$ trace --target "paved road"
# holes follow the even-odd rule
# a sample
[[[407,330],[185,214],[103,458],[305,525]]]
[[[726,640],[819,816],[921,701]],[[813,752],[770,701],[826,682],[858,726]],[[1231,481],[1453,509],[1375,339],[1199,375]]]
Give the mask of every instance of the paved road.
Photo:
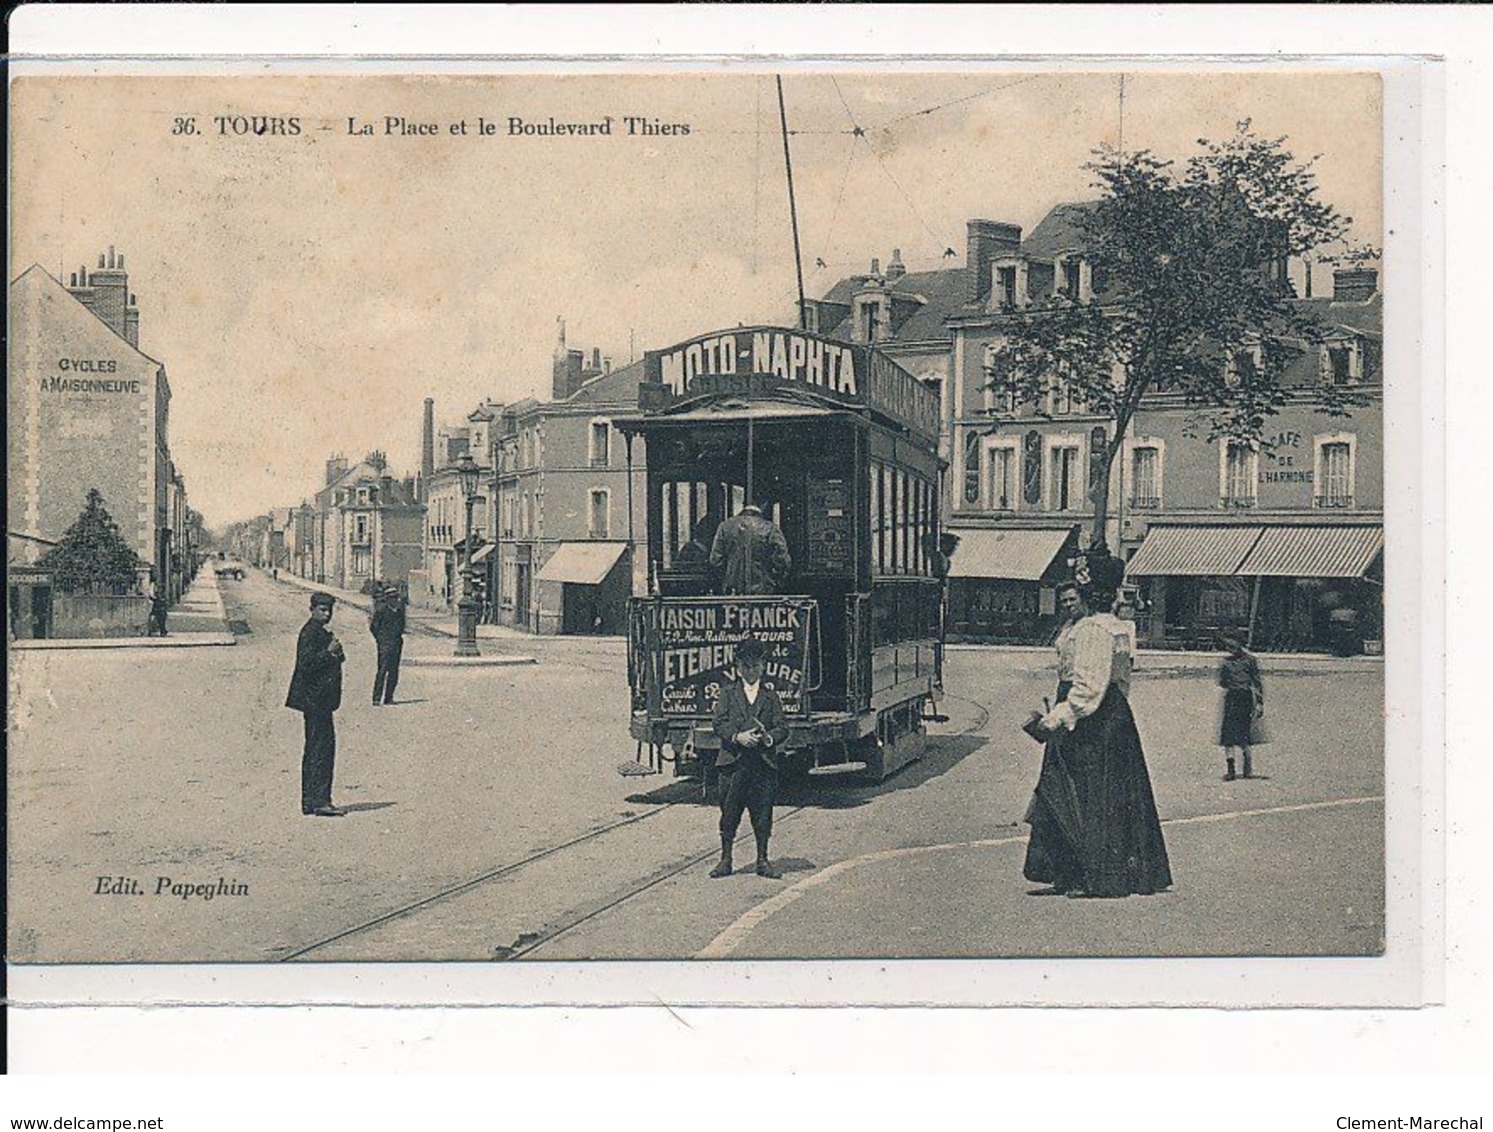
[[[343,608],[332,623],[349,650],[334,796],[354,811],[342,819],[305,819],[298,810],[299,717],[281,706],[306,595],[257,573],[222,585],[229,616],[250,626],[234,649],[34,651],[11,655],[11,959],[19,961],[466,959],[942,955],[1373,953],[1383,935],[1381,670],[1266,673],[1276,742],[1261,757],[1265,779],[1224,785],[1213,739],[1218,695],[1208,676],[1182,671],[1140,673],[1133,693],[1179,883],[1168,895],[1098,903],[1032,898],[1019,874],[1025,808],[1040,752],[1014,726],[1053,682],[1042,654],[951,651],[949,715],[927,758],[877,788],[803,787],[784,793],[773,850],[787,878],[708,880],[715,814],[679,782],[619,777],[615,767],[630,757],[622,653],[602,642],[522,641],[538,664],[511,668],[407,668],[395,707],[368,704],[374,657],[364,615]],[[141,895],[96,895],[100,876],[139,881]],[[214,898],[171,896],[171,885],[214,886]],[[451,642],[416,636],[409,651],[446,652]]]

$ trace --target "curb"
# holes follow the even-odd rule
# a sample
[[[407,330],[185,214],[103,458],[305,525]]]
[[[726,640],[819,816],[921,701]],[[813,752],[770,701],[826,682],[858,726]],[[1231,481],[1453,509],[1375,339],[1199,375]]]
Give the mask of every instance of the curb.
[[[529,665],[538,663],[535,657],[504,655],[469,657],[443,656],[413,656],[406,654],[401,660],[401,666],[430,667],[495,667]]]
[[[181,633],[163,638],[88,638],[17,640],[9,642],[10,648],[18,650],[157,649],[169,649],[234,646],[238,642],[231,633],[198,632],[194,633]]]

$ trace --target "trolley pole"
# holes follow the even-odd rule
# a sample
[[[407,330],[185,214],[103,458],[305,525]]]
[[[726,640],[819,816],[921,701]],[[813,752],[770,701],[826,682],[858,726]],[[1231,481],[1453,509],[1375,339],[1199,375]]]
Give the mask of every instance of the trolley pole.
[[[781,75],[777,75],[776,80],[789,200],[794,249],[798,296],[799,329],[807,329],[806,301],[804,288],[801,253],[789,143],[789,136]]]

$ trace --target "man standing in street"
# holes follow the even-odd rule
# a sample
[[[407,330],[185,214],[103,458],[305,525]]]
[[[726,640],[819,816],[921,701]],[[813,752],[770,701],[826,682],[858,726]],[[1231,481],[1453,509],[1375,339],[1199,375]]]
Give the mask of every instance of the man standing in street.
[[[376,642],[377,652],[377,671],[372,693],[372,702],[375,706],[392,704],[398,680],[406,618],[403,596],[398,587],[393,585],[384,585],[375,593],[374,608],[370,621],[370,630]]]
[[[722,742],[717,759],[721,799],[721,858],[709,875],[714,878],[729,876],[733,870],[732,851],[743,810],[749,813],[757,847],[756,874],[775,880],[783,875],[770,864],[768,850],[778,773],[777,753],[788,734],[782,704],[775,690],[762,682],[767,649],[762,642],[749,637],[736,647],[735,664],[739,678],[723,685],[713,718],[713,729]]]
[[[722,593],[729,595],[774,595],[780,593],[792,565],[786,541],[777,525],[765,517],[759,504],[747,503],[739,513],[722,523],[716,532],[710,556],[710,564],[721,572]]]
[[[304,742],[302,768],[302,814],[311,816],[340,817],[346,812],[332,804],[331,793],[335,755],[335,735],[334,712],[341,706],[343,647],[327,627],[333,612],[334,596],[317,591],[310,596],[310,617],[299,633],[295,666],[285,705],[304,714]]]

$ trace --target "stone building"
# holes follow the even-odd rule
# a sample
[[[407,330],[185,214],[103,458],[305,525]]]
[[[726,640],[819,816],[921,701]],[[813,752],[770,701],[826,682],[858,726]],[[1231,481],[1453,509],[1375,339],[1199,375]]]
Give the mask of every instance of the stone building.
[[[645,576],[644,453],[633,452],[631,493],[623,438],[610,422],[614,415],[634,411],[643,369],[641,361],[616,369],[595,350],[587,357],[566,347],[562,331],[553,366],[551,401],[525,400],[503,409],[497,431],[497,462],[494,480],[497,520],[497,620],[538,633],[625,633],[627,597],[643,590],[636,578]]]
[[[312,580],[349,590],[363,591],[374,581],[406,583],[422,561],[423,506],[416,501],[414,478],[397,479],[389,473],[384,454],[375,450],[354,466],[337,454],[327,461],[326,483],[313,499]]]
[[[1344,621],[1351,621],[1368,649],[1377,647],[1382,617],[1382,303],[1376,271],[1356,266],[1335,271],[1332,295],[1297,298],[1326,329],[1322,343],[1288,343],[1287,404],[1268,423],[1265,443],[1254,447],[1211,443],[1188,425],[1194,413],[1173,394],[1151,393],[1134,420],[1111,475],[1106,542],[1130,561],[1139,633],[1150,644],[1211,647],[1221,632],[1238,632],[1266,648],[1325,648]],[[1039,642],[1056,627],[1055,587],[1075,549],[1089,540],[1094,511],[1090,490],[1115,431],[1111,418],[1092,412],[1056,379],[1040,404],[1018,405],[995,387],[992,359],[1011,311],[1059,295],[1103,301],[1106,283],[1085,259],[1079,219],[1090,203],[1059,204],[1025,237],[1019,225],[979,219],[968,221],[965,264],[933,272],[907,272],[895,252],[886,270],[844,279],[810,306],[810,322],[847,341],[869,341],[941,392],[941,453],[948,462],[943,503],[944,526],[962,539],[950,572],[949,633],[956,639]],[[1326,381],[1351,385],[1368,402],[1342,418],[1316,408],[1315,386]]]
[[[185,586],[191,554],[185,480],[173,468],[169,443],[170,388],[163,364],[139,349],[139,314],[121,256],[109,249],[95,270],[79,269],[66,286],[35,264],[11,282],[7,374],[9,562],[21,567],[31,563],[79,517],[89,488],[98,488],[125,539],[175,598]]]

